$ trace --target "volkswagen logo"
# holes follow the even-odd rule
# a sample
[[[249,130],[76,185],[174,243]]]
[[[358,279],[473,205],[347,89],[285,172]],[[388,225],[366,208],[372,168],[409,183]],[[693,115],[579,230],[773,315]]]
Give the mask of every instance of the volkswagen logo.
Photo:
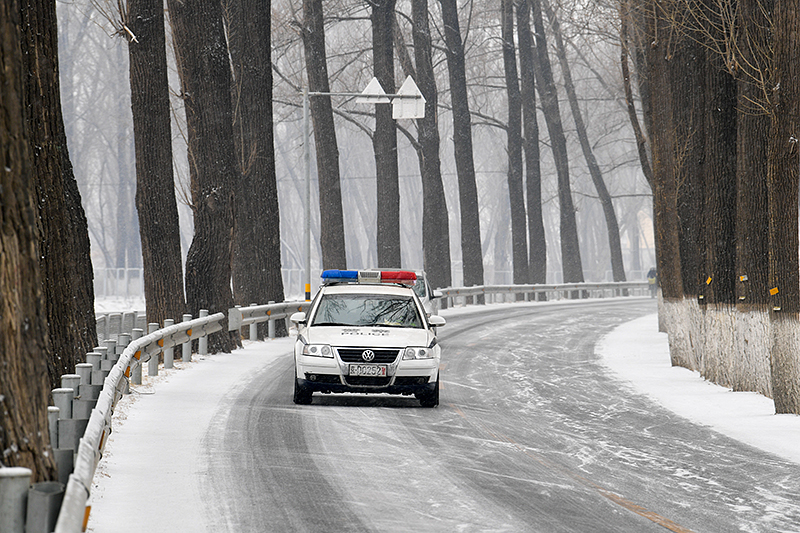
[[[366,362],[370,362],[374,360],[375,356],[375,355],[374,351],[368,349],[363,351],[361,355],[362,359]]]

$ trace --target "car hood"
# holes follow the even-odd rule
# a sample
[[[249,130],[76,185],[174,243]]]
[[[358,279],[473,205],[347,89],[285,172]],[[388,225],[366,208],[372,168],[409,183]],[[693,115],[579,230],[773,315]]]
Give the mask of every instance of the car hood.
[[[433,334],[426,329],[408,328],[374,327],[339,327],[329,326],[321,327],[306,328],[302,335],[308,344],[328,344],[333,346],[368,347],[382,348],[387,347],[428,346],[434,338]]]

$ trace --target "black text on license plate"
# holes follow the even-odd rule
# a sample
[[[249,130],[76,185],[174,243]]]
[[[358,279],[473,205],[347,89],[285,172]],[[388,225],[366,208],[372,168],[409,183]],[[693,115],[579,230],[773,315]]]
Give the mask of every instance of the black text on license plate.
[[[361,376],[384,377],[387,375],[387,365],[349,365],[349,376]]]

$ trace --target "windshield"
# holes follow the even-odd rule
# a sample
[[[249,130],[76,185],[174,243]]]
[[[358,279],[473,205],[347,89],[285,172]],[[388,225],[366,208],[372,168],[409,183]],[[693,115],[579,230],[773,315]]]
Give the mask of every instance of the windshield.
[[[316,326],[372,326],[422,328],[423,324],[413,298],[409,296],[368,294],[329,294],[323,296],[317,309],[311,325]]]

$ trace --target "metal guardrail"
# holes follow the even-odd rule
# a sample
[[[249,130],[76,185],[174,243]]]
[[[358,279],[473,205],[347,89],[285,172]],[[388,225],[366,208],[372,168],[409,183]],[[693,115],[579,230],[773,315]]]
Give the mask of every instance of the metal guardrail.
[[[89,511],[86,505],[97,465],[101,457],[107,438],[111,431],[111,419],[115,405],[121,398],[131,372],[131,367],[145,362],[163,349],[169,348],[188,341],[201,338],[223,329],[222,322],[225,318],[224,312],[173,325],[156,331],[133,341],[128,345],[106,378],[96,405],[92,412],[84,435],[80,440],[73,472],[69,478],[55,530],[56,533],[78,533],[84,530]]]
[[[546,295],[547,299],[568,299],[599,298],[632,295],[636,293],[643,295],[648,294],[650,284],[646,281],[628,282],[577,283],[552,285],[488,285],[440,289],[439,290],[447,300],[448,308],[459,300],[465,305],[473,304],[482,296],[491,303],[499,301],[504,302],[510,297],[517,302],[517,295],[523,296],[523,301],[529,301],[541,294]]]
[[[96,406],[93,410],[83,437],[78,448],[74,470],[69,479],[56,526],[55,533],[80,533],[85,527],[89,513],[87,503],[95,471],[111,429],[111,418],[116,403],[122,396],[133,366],[140,365],[161,351],[221,330],[224,313],[217,314],[179,323],[156,331],[133,341],[128,345],[106,378]],[[447,288],[439,290],[447,300],[448,307],[458,303],[465,305],[481,301],[506,301],[510,297],[517,302],[521,294],[526,302],[543,293],[550,299],[599,298],[630,295],[634,293],[648,294],[649,286],[647,282],[609,282],[605,283],[582,283],[551,285],[501,285]],[[269,336],[274,338],[274,325],[277,320],[284,319],[310,305],[306,300],[229,308],[228,329],[233,331],[249,325],[251,340],[256,338],[255,329],[259,323],[270,322]]]
[[[268,334],[269,338],[275,338],[275,321],[288,318],[294,312],[301,311],[306,307],[310,305],[310,302],[302,301],[296,301],[292,302],[272,303],[261,305],[254,304],[248,307],[237,307],[229,309],[228,331],[234,331],[246,326],[250,326],[249,335],[249,339],[257,339],[256,332],[257,324],[265,322],[269,322],[268,329]]]

